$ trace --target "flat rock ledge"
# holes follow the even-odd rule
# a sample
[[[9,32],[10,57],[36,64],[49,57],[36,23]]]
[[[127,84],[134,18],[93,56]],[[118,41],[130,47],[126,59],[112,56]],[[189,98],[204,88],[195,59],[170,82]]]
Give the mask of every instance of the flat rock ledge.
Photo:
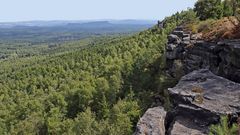
[[[209,131],[209,125],[219,123],[220,117],[222,115],[227,115],[233,120],[239,116],[240,112],[240,84],[234,82],[224,78],[216,75],[207,69],[199,69],[201,70],[196,70],[182,77],[177,85],[173,88],[168,89],[174,107],[171,111],[167,112],[161,107],[157,107],[148,109],[147,111],[139,121],[136,130],[135,135],[207,135]]]
[[[239,114],[240,112],[240,84],[231,81],[222,77],[217,76],[215,75],[210,71],[206,69],[199,69],[201,70],[194,71],[182,77],[178,84],[173,88],[168,89],[173,100],[178,104],[182,104],[196,108],[200,110],[204,111],[218,115],[230,115]]]

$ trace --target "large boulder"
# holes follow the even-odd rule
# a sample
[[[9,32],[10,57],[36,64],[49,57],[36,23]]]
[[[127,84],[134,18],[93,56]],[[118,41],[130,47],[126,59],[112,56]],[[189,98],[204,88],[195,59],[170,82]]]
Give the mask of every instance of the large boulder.
[[[192,73],[185,75],[187,76],[182,77],[178,84],[173,88],[169,88],[169,91],[172,98],[177,104],[183,104],[194,107],[200,109],[198,110],[203,112],[203,111],[218,115],[230,115],[239,114],[240,112],[240,84],[231,81],[222,77],[217,76],[215,75],[210,71],[206,69],[199,69],[201,70],[193,71]]]
[[[139,121],[137,125],[136,132],[135,131],[134,135],[165,135],[165,123],[166,111],[161,107],[154,107],[156,108],[151,108],[147,110],[147,111]]]
[[[171,123],[171,127],[167,130],[170,135],[203,135],[208,134],[209,129],[209,125],[218,123],[221,115],[226,115],[230,116],[232,120],[236,119],[240,113],[240,84],[234,82],[222,77],[213,74],[210,70],[206,69],[199,69],[201,70],[196,70],[182,77],[177,85],[173,88],[169,88],[169,93],[174,105],[174,115],[172,115],[174,118]]]
[[[181,40],[177,35],[171,34],[169,35],[168,36],[168,43],[177,44],[178,44],[182,41]]]

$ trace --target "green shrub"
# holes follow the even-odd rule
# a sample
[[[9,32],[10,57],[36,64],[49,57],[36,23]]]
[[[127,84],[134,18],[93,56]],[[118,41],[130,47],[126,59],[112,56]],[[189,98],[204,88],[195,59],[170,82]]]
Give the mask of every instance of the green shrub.
[[[230,126],[229,125],[228,117],[226,116],[222,116],[219,124],[215,125],[211,125],[210,127],[210,131],[209,135],[237,135],[238,128],[237,124],[234,124]]]
[[[204,32],[209,31],[212,27],[212,26],[215,21],[216,20],[211,19],[207,19],[209,20],[202,21],[198,24],[197,29],[198,32]]]
[[[223,2],[223,16],[225,17],[232,16],[234,11],[233,10],[232,5],[230,0],[226,0],[224,1]]]
[[[237,18],[240,22],[240,8],[238,8],[236,15]]]
[[[195,11],[200,20],[213,19],[218,19],[222,18],[223,14],[223,6],[221,0],[198,0],[195,5],[194,11]]]

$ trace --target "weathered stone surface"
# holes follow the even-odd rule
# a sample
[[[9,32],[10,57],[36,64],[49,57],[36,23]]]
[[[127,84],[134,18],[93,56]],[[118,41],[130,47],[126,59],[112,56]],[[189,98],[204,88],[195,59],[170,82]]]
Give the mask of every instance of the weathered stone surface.
[[[170,60],[173,60],[177,58],[177,50],[175,49],[172,51],[170,51],[166,52],[166,58]]]
[[[190,41],[190,37],[185,37],[184,36],[183,41]]]
[[[218,62],[219,67],[216,74],[217,74],[221,76],[225,77],[229,79],[240,83],[240,46],[240,39],[238,40],[230,40],[222,42],[221,45],[219,42],[218,45],[214,48],[214,52],[218,55]]]
[[[190,117],[183,117],[179,116],[177,117],[176,117],[174,122],[172,126],[169,131],[169,135],[207,135],[208,131],[206,127],[201,127],[194,118]]]
[[[201,40],[195,40],[197,39],[196,35],[189,36],[186,32],[175,30],[169,36],[169,40],[167,46],[166,44],[166,49],[167,59],[171,60],[172,64],[168,64],[172,66],[175,60],[181,61],[183,66],[183,72],[186,74],[198,69],[207,68],[215,74],[229,79],[236,82],[240,82],[240,45],[240,40],[227,40],[216,43],[212,42],[208,42]],[[171,72],[172,72],[174,67],[171,66],[166,68]],[[178,42],[180,38],[180,43]]]
[[[183,38],[184,32],[185,31],[181,31],[175,30],[171,33],[174,35],[176,35],[180,38]]]
[[[227,115],[234,119],[240,114],[240,84],[234,82],[224,78],[216,75],[207,69],[199,69],[201,70],[196,70],[182,77],[177,85],[173,88],[168,88],[170,96],[173,101],[175,107],[174,112],[173,119],[171,126],[168,130],[169,135],[203,135],[208,134],[208,130],[209,125],[218,123],[221,115]]]
[[[181,41],[181,45],[185,47],[192,44],[192,42],[187,40],[183,41]]]
[[[187,33],[184,33],[183,36],[183,38],[187,38],[185,37],[189,38],[189,41],[191,36],[191,35]]]
[[[169,75],[170,75],[175,78],[178,79],[180,79],[184,74],[185,73],[181,71],[183,71],[183,66],[181,61],[179,60],[174,60],[174,61],[170,63],[172,68],[168,70]],[[168,63],[168,62],[171,60],[168,60],[167,65]]]
[[[133,134],[138,135],[165,135],[165,123],[166,111],[161,107],[154,107],[156,108],[151,108],[147,110],[147,111],[139,121],[137,125],[136,132]]]
[[[191,40],[197,40],[202,38],[202,33],[197,33],[199,34],[192,34],[191,36]]]
[[[231,81],[221,77],[214,75],[213,73],[206,69],[202,69],[200,70],[194,71],[191,73],[183,77],[182,78],[177,85],[173,88],[169,88],[169,91],[171,95],[173,100],[175,100],[176,103],[180,103],[185,104],[189,106],[193,106],[217,115],[224,114],[228,114],[232,115],[235,114],[240,113],[240,84]]]
[[[180,39],[177,35],[171,34],[169,35],[168,36],[168,41],[169,43],[178,44],[182,41]]]
[[[167,51],[173,51],[177,46],[177,44],[168,44],[168,46],[166,48]]]
[[[168,37],[168,43],[166,46],[166,66],[167,70],[166,73],[170,76],[176,79],[181,78],[178,84],[173,88],[169,88],[170,97],[173,102],[174,109],[164,114],[160,111],[158,116],[155,110],[146,113],[140,121],[139,121],[136,133],[143,135],[157,134],[182,135],[204,135],[208,134],[209,128],[208,130],[209,125],[219,123],[220,117],[222,114],[230,116],[232,122],[240,115],[240,83],[240,58],[240,40],[227,40],[216,43],[214,42],[207,42],[200,39],[201,35],[193,35],[184,31],[183,27],[177,27]],[[161,116],[165,116],[161,118],[161,124],[153,120],[159,120]],[[160,127],[164,127],[160,133],[158,129]]]

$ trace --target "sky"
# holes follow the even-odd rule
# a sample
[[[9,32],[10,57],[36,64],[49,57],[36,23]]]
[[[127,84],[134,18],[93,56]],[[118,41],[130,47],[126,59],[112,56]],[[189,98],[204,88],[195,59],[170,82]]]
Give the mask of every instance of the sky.
[[[132,19],[155,20],[160,20],[178,11],[181,11],[193,6],[196,0],[0,0],[0,22],[11,22],[22,21],[45,20],[87,20],[110,19],[122,20],[125,19]]]

